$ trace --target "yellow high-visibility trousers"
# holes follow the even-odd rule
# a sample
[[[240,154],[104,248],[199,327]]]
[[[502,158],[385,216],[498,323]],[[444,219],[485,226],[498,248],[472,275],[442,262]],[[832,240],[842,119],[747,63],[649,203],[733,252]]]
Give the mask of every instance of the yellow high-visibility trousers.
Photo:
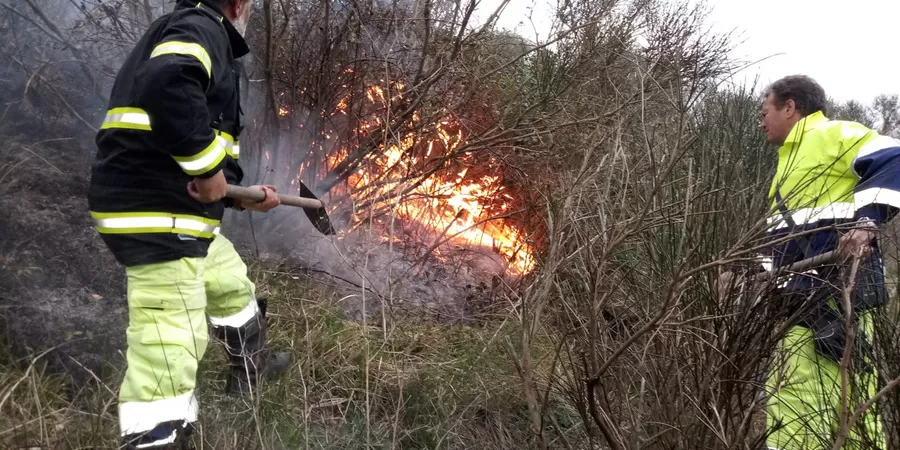
[[[174,420],[197,421],[199,405],[194,394],[198,364],[206,350],[208,342],[208,324],[239,327],[255,317],[258,311],[254,285],[247,276],[247,268],[231,243],[220,234],[212,241],[206,258],[188,258],[127,268],[127,297],[129,309],[129,324],[127,330],[127,367],[119,395],[119,417],[122,436],[148,431],[161,423]]]
[[[800,326],[796,326],[790,329],[779,345],[767,385],[770,395],[767,406],[766,423],[768,431],[767,447],[771,450],[811,450],[832,449],[840,427],[842,386],[840,364],[814,352],[813,330]],[[882,423],[872,407],[866,412],[852,429],[842,449],[849,450],[887,450]],[[873,367],[869,372],[849,371],[848,384],[849,414],[877,393],[877,376]]]

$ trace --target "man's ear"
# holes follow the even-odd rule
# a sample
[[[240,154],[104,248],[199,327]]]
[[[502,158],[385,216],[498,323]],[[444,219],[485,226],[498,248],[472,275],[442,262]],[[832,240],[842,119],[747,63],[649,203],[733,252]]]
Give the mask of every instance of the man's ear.
[[[245,8],[249,8],[251,2],[247,0],[231,0],[231,4],[235,17],[240,17],[244,12]]]
[[[796,111],[796,104],[794,100],[792,99],[787,99],[784,104],[784,107],[783,107],[785,115],[789,117]]]
[[[240,2],[237,0],[227,0],[223,2],[221,8],[224,15],[230,20],[231,16],[238,17],[235,15],[237,6]]]

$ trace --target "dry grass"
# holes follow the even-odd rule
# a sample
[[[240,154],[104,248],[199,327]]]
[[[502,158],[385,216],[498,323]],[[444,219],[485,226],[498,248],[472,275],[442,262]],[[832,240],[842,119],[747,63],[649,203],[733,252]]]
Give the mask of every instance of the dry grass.
[[[758,100],[751,89],[715,89],[735,64],[727,59],[729,39],[705,34],[701,11],[676,4],[639,0],[582,0],[564,3],[553,51],[541,44],[523,56],[518,44],[496,47],[506,53],[498,64],[491,46],[454,49],[457,43],[482,41],[451,33],[457,23],[434,34],[440,46],[412,38],[396,69],[419,67],[406,78],[443,80],[413,100],[429,106],[422,117],[437,118],[437,111],[482,118],[466,108],[485,98],[488,131],[470,134],[471,151],[496,155],[517,170],[533,195],[526,203],[542,250],[537,271],[509,300],[511,311],[474,326],[440,325],[409,312],[370,322],[349,322],[336,313],[362,292],[340,290],[282,266],[256,262],[253,272],[262,294],[270,298],[272,347],[292,349],[298,359],[284,379],[265,385],[254,399],[235,400],[222,396],[224,354],[213,346],[201,366],[199,393],[203,414],[198,441],[202,448],[503,448],[726,449],[757,450],[763,441],[761,385],[786,314],[775,298],[756,303],[744,292],[716,298],[709,289],[721,270],[743,270],[759,244],[774,156],[757,129]],[[76,368],[81,375],[49,371],[40,352],[18,360],[0,351],[0,445],[57,448],[111,448],[116,446],[116,393],[122,360],[110,360],[103,371]],[[30,245],[0,255],[0,268],[14,267],[19,280],[9,286],[33,288],[41,283],[109,288],[119,279],[81,260],[40,251],[53,246],[95,255],[100,247],[36,225],[70,221],[48,197],[58,191],[77,192],[85,183],[43,182],[53,168],[13,146],[0,163],[0,193],[34,191],[44,198],[22,197],[36,213],[34,222],[11,222]],[[323,80],[322,67],[342,73],[361,59],[357,49],[382,42],[370,35],[341,50],[330,45],[329,28],[303,27],[320,16],[297,9],[302,20],[264,57],[266,70],[289,78],[269,81],[265,96],[312,89],[310,79]],[[885,383],[900,376],[900,311],[896,301],[878,316],[879,367]],[[250,173],[273,169],[294,175],[303,144],[288,138],[284,150],[248,166]],[[336,75],[311,95],[296,95],[292,109],[318,112],[343,81]],[[893,450],[898,448],[900,397],[894,389],[882,398]],[[29,114],[46,127],[51,123],[39,114],[58,115],[57,95],[48,91]],[[263,148],[279,124],[248,129],[256,147]],[[120,23],[113,10],[93,9],[107,25]],[[891,274],[898,271],[896,244],[888,238]],[[103,37],[95,51],[108,45],[107,27],[84,30]],[[397,131],[386,125],[369,134],[375,138]],[[441,62],[423,72],[417,58]],[[276,103],[267,100],[257,115],[272,113]],[[51,236],[38,246],[28,233]],[[15,47],[10,55],[29,55],[30,49]],[[359,142],[348,125],[348,146]],[[318,140],[322,129],[311,127],[311,139]],[[436,1],[452,11],[462,4]],[[42,176],[21,176],[23,166]],[[67,207],[84,212],[84,205],[73,201]],[[378,147],[371,139],[359,154]],[[475,91],[451,95],[458,86]],[[638,36],[649,45],[634,47]]]
[[[262,294],[268,296],[272,321],[270,340],[273,348],[290,349],[298,360],[288,373],[277,382],[265,384],[254,398],[235,399],[222,395],[224,354],[213,342],[201,365],[198,390],[202,414],[198,446],[217,449],[348,448],[499,448],[520,447],[528,442],[525,408],[517,375],[510,359],[506,357],[504,342],[516,333],[513,322],[494,323],[475,328],[427,323],[411,317],[393,319],[388,329],[371,324],[347,322],[334,313],[341,300],[333,289],[299,274],[257,267],[254,272]],[[104,379],[74,389],[65,376],[51,375],[41,368],[40,359],[16,361],[5,358],[0,367],[0,412],[0,443],[3,447],[30,446],[45,448],[113,448],[117,442],[116,395],[120,371],[110,371]],[[555,413],[573,427],[572,413],[563,408]]]

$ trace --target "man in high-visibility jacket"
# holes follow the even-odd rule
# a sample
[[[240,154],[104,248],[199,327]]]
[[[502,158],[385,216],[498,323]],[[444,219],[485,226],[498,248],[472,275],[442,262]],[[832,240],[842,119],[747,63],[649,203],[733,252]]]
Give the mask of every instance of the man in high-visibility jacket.
[[[239,184],[244,176],[238,163],[241,114],[237,59],[250,52],[244,38],[253,0],[178,0],[173,11],[154,21],[122,65],[113,86],[106,118],[97,136],[97,156],[92,168],[89,203],[95,228],[118,261],[126,267],[129,322],[127,333],[127,368],[119,395],[120,432],[127,448],[185,448],[200,409],[194,392],[198,365],[208,345],[208,322],[217,338],[224,343],[229,363],[225,392],[238,394],[251,391],[262,375],[278,373],[288,367],[288,354],[266,351],[265,303],[255,298],[255,286],[248,277],[246,267],[232,245],[219,231],[225,208],[267,211],[279,205],[274,186],[254,186],[268,195],[261,203],[232,201],[225,197],[227,184]]]
[[[900,205],[900,141],[882,135],[856,122],[832,120],[825,116],[826,93],[815,81],[805,76],[789,76],[774,82],[766,91],[761,110],[761,127],[770,143],[779,146],[777,168],[769,193],[773,214],[768,221],[771,238],[793,236],[772,250],[772,265],[779,267],[837,249],[843,259],[837,264],[820,267],[808,273],[793,275],[780,289],[779,298],[806,299],[805,308],[797,321],[782,338],[770,374],[768,388],[771,395],[767,408],[767,444],[770,450],[804,450],[832,448],[839,432],[842,416],[850,417],[856,409],[877,392],[877,377],[871,356],[872,334],[871,314],[889,300],[884,284],[884,270],[876,236],[877,229],[895,215]],[[886,449],[882,422],[873,408],[868,409],[846,439],[843,449]],[[851,298],[852,311],[843,311],[842,277],[853,258],[860,258],[858,286]],[[841,363],[845,347],[852,348],[848,378],[849,408],[843,407]],[[850,347],[845,322],[848,313],[857,325],[856,339]]]

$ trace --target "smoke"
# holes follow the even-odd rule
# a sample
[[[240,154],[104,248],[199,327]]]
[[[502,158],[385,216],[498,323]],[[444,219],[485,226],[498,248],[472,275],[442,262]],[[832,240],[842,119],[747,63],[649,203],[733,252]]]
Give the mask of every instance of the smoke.
[[[325,203],[338,236],[321,236],[301,210],[284,206],[267,213],[232,212],[227,215],[225,233],[261,257],[314,271],[358,291],[363,288],[378,298],[414,305],[446,302],[449,316],[459,317],[462,299],[480,295],[469,291],[485,292],[506,276],[508,264],[504,257],[483,246],[452,243],[435,246],[436,239],[447,238],[414,221],[400,220],[398,208],[382,208],[378,215],[347,193],[347,184],[330,171],[342,154],[358,156],[358,149],[403,140],[407,133],[415,133],[430,153],[428,125],[437,125],[447,117],[444,102],[462,94],[451,79],[434,85],[418,114],[419,123],[392,136],[384,124],[397,118],[383,99],[395,99],[398,85],[410,85],[420,71],[427,73],[433,61],[422,53],[424,33],[414,3],[382,5],[384,10],[361,10],[351,19],[346,9],[320,10],[320,4],[304,4],[301,11],[291,11],[288,23],[273,25],[279,32],[271,59],[266,55],[265,12],[257,10],[247,36],[254,55],[245,58],[241,89],[246,128],[241,137],[241,164],[245,171],[244,184],[273,184],[283,194],[298,195],[301,182]],[[477,181],[489,167],[477,163],[468,173]],[[339,33],[360,27],[353,40]],[[447,150],[436,136],[432,143],[438,152]],[[422,168],[410,163],[408,176]],[[283,12],[273,11],[273,20],[280,20]],[[487,117],[488,112],[480,111],[479,118]],[[335,43],[324,48],[322,41]]]
[[[396,217],[360,225],[352,219],[353,213],[365,216],[349,197],[332,195],[319,189],[326,173],[314,169],[325,155],[321,149],[340,147],[328,139],[322,140],[322,133],[336,139],[341,132],[332,118],[293,105],[284,119],[291,127],[251,127],[246,145],[242,139],[242,155],[246,153],[248,162],[242,164],[247,174],[243,185],[274,184],[282,194],[298,195],[300,181],[325,203],[337,235],[325,236],[314,228],[302,209],[283,205],[266,213],[232,211],[227,214],[222,232],[250,254],[292,270],[308,271],[317,278],[329,280],[354,295],[345,302],[345,315],[359,319],[364,309],[371,316],[389,304],[391,308],[428,308],[440,320],[466,320],[471,317],[475,305],[488,305],[500,278],[504,278],[507,264],[503,257],[483,247],[452,244],[430,250],[435,234],[416,223],[405,222]],[[248,82],[243,103],[249,124],[265,115],[265,91],[260,83]]]
[[[88,135],[102,123],[107,105],[107,98],[117,72],[127,54],[153,19],[172,7],[163,0],[149,0],[129,6],[114,7],[97,0],[85,0],[77,2],[50,0],[24,0],[0,9],[0,38],[5,44],[0,50],[0,58],[10,63],[0,66],[0,97],[8,107],[5,118],[18,117],[22,122],[3,124],[19,127],[26,123],[34,123],[37,128],[51,124],[56,133],[68,135]]]
[[[399,223],[397,231],[371,228],[339,233],[335,236],[324,236],[313,230],[304,215],[287,207],[279,207],[266,214],[253,212],[233,213],[225,220],[224,234],[238,241],[245,254],[256,255],[269,266],[279,266],[293,272],[309,274],[321,280],[328,280],[355,296],[344,304],[347,317],[361,319],[364,306],[370,316],[378,313],[382,307],[401,308],[428,308],[441,320],[470,320],[474,304],[487,305],[504,273],[506,263],[503,258],[481,248],[458,246],[435,253],[424,253],[426,246],[422,241],[403,244],[409,230]],[[257,231],[262,223],[279,223],[278,232],[262,233]],[[369,299],[365,306],[362,301],[364,297]]]
[[[322,158],[340,146],[354,147],[353,125],[343,116],[334,113],[335,99],[343,94],[335,80],[345,76],[350,90],[366,85],[365,77],[345,72],[347,66],[365,73],[365,67],[346,64],[362,55],[391,64],[400,77],[414,73],[419,66],[420,42],[412,27],[397,26],[386,30],[374,25],[363,25],[362,34],[368,39],[357,49],[347,48],[320,73],[306,61],[286,61],[277,66],[282,84],[276,84],[275,103],[288,109],[275,126],[267,116],[267,82],[260,61],[264,54],[259,24],[263,17],[258,6],[247,34],[254,52],[243,59],[245,69],[241,81],[245,131],[241,136],[243,184],[274,184],[280,192],[297,196],[301,181],[329,206],[329,214],[338,236],[323,236],[313,228],[301,209],[281,207],[269,213],[229,212],[226,217],[224,233],[253,254],[269,260],[282,261],[334,279],[354,289],[364,289],[376,298],[414,305],[434,304],[446,299],[446,316],[460,316],[458,299],[472,295],[470,290],[482,288],[504,273],[506,262],[488,249],[466,246],[445,246],[429,252],[431,233],[423,228],[396,220],[386,225],[374,224],[354,230],[353,213],[363,213],[351,199],[325,190]],[[106,108],[105,98],[124,59],[153,19],[172,10],[172,1],[135,2],[133,6],[112,8],[97,0],[87,0],[81,3],[33,0],[43,14],[59,27],[62,37],[48,28],[35,28],[8,13],[0,17],[10,25],[6,30],[20,38],[8,50],[22,65],[2,68],[4,84],[0,96],[15,100],[27,84],[30,96],[20,114],[44,125],[57,121],[88,131],[87,125],[98,128]],[[292,25],[309,30],[310,48],[319,51],[315,23],[321,25],[311,11],[303,21]],[[331,15],[333,31],[343,29],[349,16],[344,9]],[[18,11],[40,24],[41,17],[22,4]],[[41,57],[53,62],[41,61],[29,48],[46,48]],[[331,77],[331,83],[321,83],[314,93],[316,77]],[[312,52],[310,62],[322,56]],[[304,101],[315,95],[316,102]],[[296,42],[306,42],[289,35]]]

